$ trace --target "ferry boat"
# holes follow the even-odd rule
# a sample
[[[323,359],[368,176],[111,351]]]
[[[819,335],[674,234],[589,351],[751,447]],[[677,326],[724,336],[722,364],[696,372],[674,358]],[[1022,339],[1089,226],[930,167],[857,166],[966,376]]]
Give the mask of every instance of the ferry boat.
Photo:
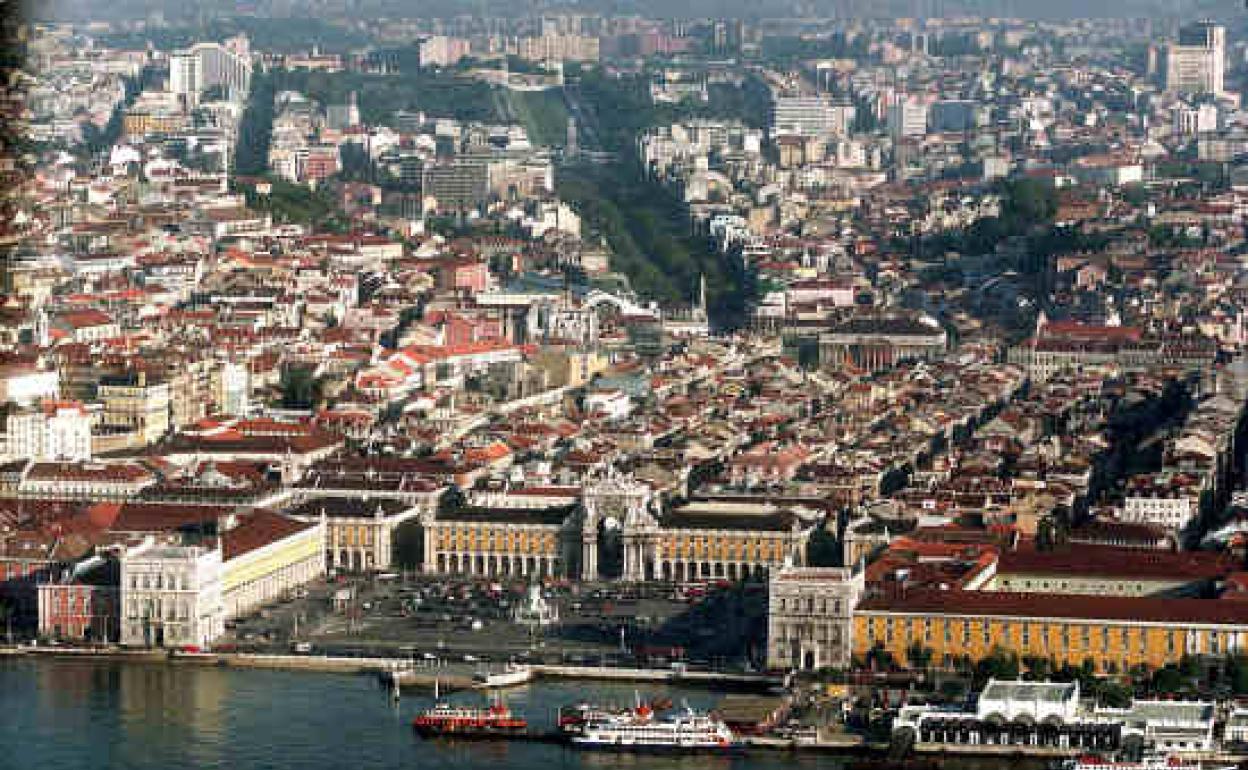
[[[585,701],[576,705],[564,706],[559,709],[556,726],[559,731],[567,734],[580,733],[584,726],[592,722],[600,722],[620,716],[625,712],[596,706]]]
[[[610,716],[585,722],[570,738],[571,745],[575,748],[619,751],[692,753],[697,752],[733,752],[743,750],[744,745],[723,722],[708,715],[698,713],[686,706],[683,711],[660,719],[654,717],[652,709],[642,708],[625,715]]]
[[[500,738],[522,734],[528,729],[527,720],[512,713],[508,707],[499,701],[484,709],[454,706],[444,703],[440,703],[424,711],[413,720],[412,725],[415,731],[423,737],[496,738]]]
[[[1097,755],[1086,755],[1067,760],[1061,764],[1061,770],[1235,770],[1235,765],[1206,765],[1199,761],[1174,755],[1165,756],[1157,755],[1148,755],[1137,761],[1124,761],[1108,759]]]
[[[579,734],[586,725],[623,717],[650,718],[654,713],[672,708],[672,700],[664,697],[653,699],[643,704],[638,696],[636,704],[632,708],[618,707],[605,707],[585,702],[561,707],[558,712],[557,723],[558,730],[566,735]]]

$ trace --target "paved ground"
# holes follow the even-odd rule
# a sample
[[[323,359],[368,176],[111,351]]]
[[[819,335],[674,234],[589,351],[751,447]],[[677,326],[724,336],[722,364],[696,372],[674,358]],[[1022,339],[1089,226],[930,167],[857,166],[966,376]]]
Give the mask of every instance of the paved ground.
[[[222,645],[267,651],[289,651],[293,642],[308,642],[316,651],[340,654],[403,654],[422,659],[437,658],[462,662],[520,660],[617,665],[642,663],[660,666],[679,656],[693,667],[740,669],[762,652],[752,645],[763,638],[765,623],[765,587],[761,585],[681,589],[671,586],[626,587],[616,584],[549,586],[543,590],[548,602],[558,610],[560,622],[540,629],[514,623],[511,612],[527,598],[525,584],[419,576],[383,581],[364,579],[310,585],[304,593],[236,622]]]

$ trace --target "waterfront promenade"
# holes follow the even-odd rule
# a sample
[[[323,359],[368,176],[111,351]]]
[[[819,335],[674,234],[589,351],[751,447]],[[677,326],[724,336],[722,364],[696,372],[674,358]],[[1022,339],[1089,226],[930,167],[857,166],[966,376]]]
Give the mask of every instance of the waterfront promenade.
[[[41,646],[0,648],[0,655],[25,655],[63,657],[80,657],[157,662],[165,661],[198,665],[337,673],[374,673],[394,679],[402,687],[432,689],[435,680],[448,689],[472,687],[472,674],[480,669],[467,665],[397,657],[363,657],[298,654],[225,653],[207,652],[203,653],[115,648],[42,647]],[[524,667],[530,675],[516,685],[540,678],[631,682],[670,683],[721,688],[765,689],[782,685],[782,678],[763,674],[748,674],[689,671],[680,667],[651,669],[614,667],[535,664]]]

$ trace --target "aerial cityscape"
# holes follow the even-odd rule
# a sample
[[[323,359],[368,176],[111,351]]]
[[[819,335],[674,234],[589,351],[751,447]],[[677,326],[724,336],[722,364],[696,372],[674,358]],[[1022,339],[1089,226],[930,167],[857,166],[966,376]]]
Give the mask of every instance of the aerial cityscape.
[[[461,0],[68,0],[0,6],[0,709],[0,768],[592,768],[597,766],[961,770],[1190,770],[1248,767],[1248,105],[1248,6],[1215,0],[759,0],[529,0],[509,5]]]

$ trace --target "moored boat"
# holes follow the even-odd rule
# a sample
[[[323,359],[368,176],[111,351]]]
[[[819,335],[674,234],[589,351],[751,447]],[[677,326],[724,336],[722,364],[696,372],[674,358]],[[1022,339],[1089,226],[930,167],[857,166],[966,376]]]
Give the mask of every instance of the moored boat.
[[[653,714],[668,710],[673,706],[670,698],[661,696],[644,703],[638,695],[635,705],[631,707],[603,706],[586,702],[560,707],[556,725],[559,732],[565,735],[579,734],[586,725],[611,719],[630,716],[649,719]]]
[[[440,703],[418,715],[412,722],[413,729],[423,737],[494,738],[522,735],[527,731],[527,720],[515,714],[504,704],[497,702],[486,708],[475,708],[454,706],[444,703]]]
[[[566,734],[579,733],[587,723],[605,720],[620,715],[622,711],[603,708],[586,702],[574,705],[561,707],[558,713],[556,725],[558,730]]]
[[[1174,755],[1165,756],[1157,755],[1148,755],[1137,761],[1116,760],[1090,754],[1061,762],[1061,770],[1236,770],[1234,765],[1207,764],[1195,759],[1191,759]]]
[[[686,706],[683,711],[657,719],[650,708],[641,708],[622,715],[611,715],[586,721],[570,738],[571,746],[582,749],[640,752],[666,752],[685,753],[708,752],[734,752],[744,750],[744,745],[722,721],[706,714],[696,712]]]
[[[494,688],[511,687],[529,683],[533,678],[533,671],[530,666],[516,665],[509,665],[505,670],[495,673],[481,672],[474,676],[474,687],[487,689]]]

